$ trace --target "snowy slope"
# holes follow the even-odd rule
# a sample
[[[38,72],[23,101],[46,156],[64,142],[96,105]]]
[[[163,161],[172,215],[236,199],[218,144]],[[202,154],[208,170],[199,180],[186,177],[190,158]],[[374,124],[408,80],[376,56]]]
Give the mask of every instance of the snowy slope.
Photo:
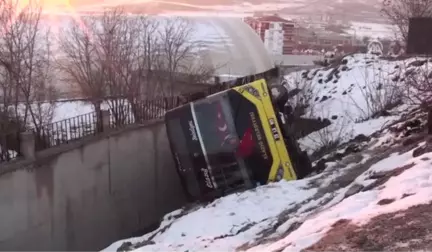
[[[355,232],[366,232],[366,227],[378,221],[381,228],[386,213],[398,213],[394,216],[403,216],[404,211],[414,211],[410,207],[432,202],[432,169],[431,171],[432,146],[425,141],[424,128],[425,114],[409,105],[399,105],[389,110],[392,115],[370,117],[364,95],[362,95],[363,86],[374,87],[380,82],[389,86],[404,84],[402,78],[407,70],[426,66],[411,66],[417,59],[388,62],[366,55],[356,55],[347,58],[346,70],[341,71],[335,81],[321,82],[334,68],[310,71],[310,76],[300,73],[287,76],[289,85],[295,85],[298,76],[309,81],[315,104],[309,108],[308,113],[321,116],[338,115],[332,122],[348,124],[351,131],[355,133],[350,135],[342,134],[345,143],[355,134],[371,135],[360,140],[350,141],[347,145],[339,147],[335,152],[326,156],[328,162],[325,170],[321,173],[299,181],[273,183],[246,192],[234,194],[217,200],[207,205],[178,210],[167,215],[158,229],[143,236],[115,242],[104,251],[202,251],[298,251],[310,247],[318,251],[341,250],[348,246],[354,250],[365,250],[367,246],[349,242],[351,238],[344,236]],[[414,246],[408,238],[402,243],[381,243],[372,250],[396,249],[400,246]],[[343,241],[331,237],[339,228],[347,233],[337,234]],[[398,237],[386,228],[386,235],[394,239]],[[368,230],[367,234],[379,236],[378,231]],[[389,79],[394,80],[397,75],[399,80],[390,83]],[[382,69],[377,75],[373,69]],[[322,101],[324,95],[332,97]]]
[[[390,137],[397,140],[396,135],[388,131],[370,140],[362,147],[362,152],[346,156],[341,161],[331,163],[324,173],[299,181],[288,182],[284,181],[260,187],[255,190],[231,195],[205,206],[189,210],[179,210],[167,215],[159,229],[142,237],[116,242],[104,250],[113,252],[123,245],[122,250],[153,251],[299,251],[317,243],[331,230],[333,225],[341,220],[351,220],[358,225],[362,225],[372,218],[382,214],[396,212],[420,204],[427,203],[432,200],[432,171],[430,167],[431,153],[413,158],[413,149],[417,146],[424,146],[425,142],[406,147],[399,143],[385,141]],[[381,179],[388,176],[387,182]],[[391,202],[383,205],[386,200]]]
[[[249,251],[272,251],[283,249],[282,251],[299,251],[308,247],[319,241],[332,227],[337,222],[341,220],[349,220],[359,225],[365,224],[374,217],[388,213],[393,213],[401,210],[405,210],[413,206],[429,203],[432,199],[432,185],[430,181],[432,178],[431,164],[427,161],[432,157],[432,152],[416,158],[412,158],[412,150],[402,154],[394,153],[387,158],[371,166],[368,171],[362,174],[356,179],[354,183],[364,186],[370,185],[376,181],[376,179],[370,179],[371,175],[385,171],[391,171],[398,168],[410,166],[409,171],[404,171],[399,175],[391,178],[379,188],[374,188],[370,190],[360,192],[317,214],[307,220],[296,230],[277,242],[257,247]],[[395,201],[383,206],[379,202],[386,199]]]
[[[380,129],[385,125],[399,119],[399,111],[405,110],[407,106],[399,106],[401,102],[406,104],[405,95],[406,89],[404,88],[405,82],[404,77],[406,72],[414,69],[427,68],[431,69],[430,63],[420,66],[412,66],[413,62],[419,62],[420,58],[395,61],[380,60],[377,56],[364,54],[355,54],[344,57],[335,67],[319,68],[307,71],[290,73],[286,78],[288,88],[298,87],[305,90],[300,96],[293,99],[293,103],[310,103],[306,116],[326,118],[332,120],[332,125],[319,132],[311,134],[300,141],[304,148],[311,151],[331,141],[345,142],[360,134],[369,135]],[[391,116],[375,119],[384,111],[390,112]],[[298,101],[302,98],[304,102]]]

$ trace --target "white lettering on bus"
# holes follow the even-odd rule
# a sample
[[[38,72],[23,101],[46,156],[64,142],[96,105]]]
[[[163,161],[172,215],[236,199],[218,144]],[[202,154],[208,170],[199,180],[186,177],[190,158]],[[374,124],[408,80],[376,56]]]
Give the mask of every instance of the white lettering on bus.
[[[201,168],[201,172],[202,171],[205,178],[206,186],[210,188],[214,188],[213,187],[211,180],[210,175],[208,170],[204,168]]]
[[[258,142],[259,142],[260,151],[261,151],[263,158],[267,160],[268,158],[268,154],[267,154],[264,142],[262,138],[262,136],[259,130],[258,124],[256,120],[255,114],[252,112],[249,113],[249,114],[251,118],[254,130],[256,134]]]
[[[198,139],[195,126],[193,122],[191,121],[189,121],[189,130],[191,134],[193,142],[194,141],[198,141]]]

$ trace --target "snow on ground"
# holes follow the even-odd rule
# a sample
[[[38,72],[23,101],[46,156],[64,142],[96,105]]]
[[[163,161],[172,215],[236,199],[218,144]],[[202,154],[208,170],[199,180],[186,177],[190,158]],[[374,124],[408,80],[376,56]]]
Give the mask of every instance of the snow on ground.
[[[53,122],[55,122],[67,119],[81,115],[94,112],[94,108],[93,107],[90,103],[86,102],[78,101],[69,101],[67,102],[59,102],[55,104],[55,108],[53,116]]]
[[[280,241],[266,246],[261,246],[249,251],[278,251],[282,249],[287,252],[300,251],[316,243],[329,231],[333,224],[342,219],[350,220],[359,225],[365,224],[372,218],[386,213],[390,213],[408,209],[410,207],[422,204],[426,204],[432,201],[432,173],[430,160],[432,153],[428,153],[416,158],[412,158],[412,151],[399,155],[393,155],[372,166],[366,173],[370,174],[390,170],[407,165],[415,164],[414,166],[397,176],[391,178],[380,188],[358,193],[345,199],[341,202],[333,207],[320,213],[304,222],[299,228]],[[389,205],[380,205],[378,202],[385,199],[397,200]],[[367,179],[368,176],[361,176],[355,181],[370,183],[371,179]],[[410,197],[406,197],[409,193]]]
[[[345,161],[332,163],[323,173],[298,181],[283,181],[259,187],[253,190],[235,194],[219,199],[208,205],[189,210],[179,210],[167,215],[161,225],[157,230],[143,236],[116,242],[103,251],[115,251],[126,241],[136,244],[135,251],[271,251],[299,251],[316,243],[331,229],[333,224],[342,219],[352,220],[360,226],[375,216],[406,209],[412,206],[432,201],[432,170],[430,169],[432,152],[413,158],[413,149],[399,153],[400,149],[396,149],[359,172],[359,165],[366,165],[375,155],[362,154],[364,160],[336,167]],[[402,166],[408,169],[391,178],[380,186],[370,187],[381,177],[372,175],[394,171]],[[361,188],[372,187],[367,190],[362,190],[350,196],[346,196],[353,186],[358,184]],[[349,177],[351,182],[344,186],[330,189],[347,178],[353,172],[359,173]],[[376,204],[383,199],[396,199],[394,203],[386,205]],[[380,151],[376,149],[368,149],[371,153]],[[383,134],[375,140],[388,137]],[[372,142],[368,148],[374,148]],[[406,194],[415,195],[406,198]],[[424,142],[416,146],[424,146]]]
[[[323,144],[332,141],[338,141],[345,142],[360,134],[370,135],[388,124],[399,119],[400,111],[405,111],[409,106],[396,106],[404,93],[403,87],[404,83],[403,77],[407,71],[413,71],[410,69],[430,68],[429,63],[424,66],[414,67],[409,64],[420,59],[409,59],[402,61],[393,61],[383,60],[374,55],[362,54],[355,54],[344,57],[340,64],[334,67],[320,68],[304,71],[291,73],[285,76],[288,88],[299,87],[305,90],[303,94],[293,100],[300,99],[311,100],[306,116],[326,118],[332,120],[332,125],[320,131],[303,138],[300,142],[306,150],[311,151]],[[387,106],[394,107],[389,110],[393,116],[379,117],[378,113],[385,110]]]
[[[343,158],[327,163],[327,168],[321,173],[299,181],[283,181],[262,186],[250,191],[233,194],[217,200],[207,205],[178,210],[166,216],[158,229],[141,237],[137,237],[115,242],[103,251],[125,250],[146,251],[299,251],[315,244],[323,238],[336,222],[343,219],[352,221],[361,226],[377,215],[400,211],[416,205],[432,201],[432,170],[430,169],[432,154],[428,153],[413,158],[413,149],[419,146],[426,146],[425,142],[407,146],[403,142],[405,133],[395,134],[395,129],[404,123],[395,121],[409,113],[410,105],[400,105],[390,110],[390,116],[377,116],[370,118],[373,111],[368,111],[366,97],[361,91],[364,86],[375,87],[379,84],[400,83],[387,81],[404,75],[401,66],[415,60],[386,62],[371,56],[355,55],[347,59],[346,65],[335,68],[312,70],[310,76],[302,74],[312,83],[311,92],[315,103],[312,107],[321,109],[307,112],[332,118],[333,125],[344,123],[344,127],[349,126],[350,134],[344,132],[338,134],[346,141],[357,134],[372,135],[361,147],[361,152],[346,154]],[[334,76],[332,80],[327,81],[329,73],[344,66],[347,68]],[[286,77],[291,85],[295,85],[295,75],[291,74]],[[391,198],[394,202],[384,205],[378,203]],[[378,68],[382,69],[379,76],[373,70]],[[334,153],[339,154],[345,151],[341,149]],[[387,87],[382,87],[383,92],[388,91]],[[383,176],[388,176],[387,180],[382,180]],[[322,96],[331,96],[323,100]]]
[[[187,249],[194,251],[232,251],[240,245],[256,238],[258,233],[263,230],[276,221],[278,215],[289,208],[293,208],[298,204],[304,201],[312,198],[318,189],[308,189],[308,180],[301,180],[292,182],[284,181],[276,184],[260,187],[255,190],[249,191],[242,193],[230,195],[211,204],[203,207],[180,218],[175,220],[169,220],[165,219],[158,231],[162,230],[165,227],[171,225],[168,230],[162,233],[158,234],[152,239],[156,244],[144,247],[142,251],[183,251]],[[121,245],[124,241],[120,241],[113,244],[105,250],[108,251],[113,250]],[[147,239],[155,233],[153,232],[135,240],[143,240]],[[248,229],[242,233],[241,229]]]

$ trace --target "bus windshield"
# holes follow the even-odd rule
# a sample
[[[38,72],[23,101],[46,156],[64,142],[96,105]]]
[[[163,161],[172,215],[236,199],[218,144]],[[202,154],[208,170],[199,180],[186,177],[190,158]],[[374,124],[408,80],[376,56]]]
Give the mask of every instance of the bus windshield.
[[[193,103],[193,108],[195,119],[199,129],[202,140],[203,150],[210,168],[216,181],[219,181],[232,183],[234,181],[224,181],[228,179],[242,181],[248,183],[250,180],[247,168],[244,159],[247,155],[252,153],[253,146],[251,132],[244,138],[238,135],[236,129],[235,120],[229,98],[227,92],[224,92]]]

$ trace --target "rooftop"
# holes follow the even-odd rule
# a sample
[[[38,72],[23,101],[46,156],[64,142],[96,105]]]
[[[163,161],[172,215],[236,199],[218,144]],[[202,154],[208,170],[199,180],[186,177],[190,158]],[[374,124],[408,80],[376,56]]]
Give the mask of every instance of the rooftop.
[[[276,14],[272,15],[260,16],[248,17],[254,19],[261,22],[276,22],[289,23],[293,23],[293,21],[291,20],[285,19],[281,17]]]

